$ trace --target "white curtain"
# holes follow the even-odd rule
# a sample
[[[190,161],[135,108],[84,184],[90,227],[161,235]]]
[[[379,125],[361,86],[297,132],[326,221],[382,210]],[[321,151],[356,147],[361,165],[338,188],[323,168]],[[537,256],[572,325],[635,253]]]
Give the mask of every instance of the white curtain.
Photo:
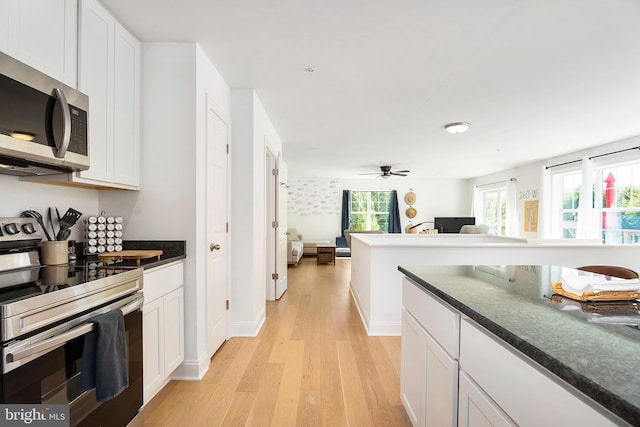
[[[517,237],[519,233],[519,220],[517,206],[517,187],[515,178],[512,178],[506,182],[506,208],[507,224],[505,224],[505,236]]]
[[[578,210],[578,215],[576,227],[576,238],[581,239],[597,238],[597,231],[592,217],[594,210],[592,209],[593,205],[593,161],[586,155],[582,160],[582,170],[580,196]]]
[[[552,238],[552,202],[551,204],[552,197],[551,170],[542,165],[540,176],[539,207],[538,230],[538,234],[539,238]]]
[[[476,223],[481,223],[484,219],[484,215],[480,212],[480,208],[482,205],[481,197],[481,193],[478,185],[474,185],[473,190],[471,204],[471,209],[470,216],[476,217]]]

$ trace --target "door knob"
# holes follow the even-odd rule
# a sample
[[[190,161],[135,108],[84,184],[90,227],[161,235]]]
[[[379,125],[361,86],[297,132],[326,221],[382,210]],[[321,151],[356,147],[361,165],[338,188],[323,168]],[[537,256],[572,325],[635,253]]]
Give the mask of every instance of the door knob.
[[[212,244],[214,243],[210,244],[210,251],[218,250],[222,249],[221,248],[220,244]]]

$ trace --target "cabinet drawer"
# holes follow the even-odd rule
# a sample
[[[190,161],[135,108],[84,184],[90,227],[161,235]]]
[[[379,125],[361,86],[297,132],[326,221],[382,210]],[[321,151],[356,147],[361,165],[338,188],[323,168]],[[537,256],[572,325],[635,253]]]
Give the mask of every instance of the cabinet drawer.
[[[145,302],[150,302],[162,296],[167,294],[183,285],[184,282],[183,263],[182,261],[158,267],[144,272],[144,278],[143,287]]]
[[[552,374],[544,371],[543,367],[537,366],[497,339],[486,334],[481,328],[468,319],[464,319],[461,325],[460,342],[460,369],[468,374],[479,386],[514,422],[521,426],[533,425],[558,426],[574,425],[599,427],[616,425],[604,414],[608,412],[596,403],[569,386],[561,386]]]
[[[420,324],[442,347],[453,359],[458,359],[459,353],[459,339],[460,317],[458,312],[438,300],[427,291],[415,284],[407,278],[403,278],[403,288],[402,301],[405,308]]]

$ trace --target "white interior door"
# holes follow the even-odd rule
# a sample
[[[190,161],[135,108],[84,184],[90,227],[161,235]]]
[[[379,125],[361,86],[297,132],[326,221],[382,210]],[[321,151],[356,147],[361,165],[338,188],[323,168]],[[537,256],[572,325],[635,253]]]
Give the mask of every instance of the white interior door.
[[[228,156],[227,148],[228,140],[228,125],[214,110],[208,102],[207,111],[207,207],[207,279],[206,293],[207,333],[207,351],[210,358],[226,339],[228,334],[227,319],[227,270],[228,244],[227,222]]]
[[[276,168],[278,171],[275,182],[276,184],[275,192],[276,196],[276,219],[277,223],[276,232],[276,257],[275,268],[277,275],[275,282],[275,298],[278,300],[287,289],[287,234],[287,166],[280,156],[276,160]]]
[[[275,225],[277,220],[276,213],[276,184],[278,177],[273,175],[276,168],[276,159],[269,149],[266,149],[265,154],[265,219],[266,223],[265,248],[265,271],[266,299],[271,301],[276,299],[276,280],[273,276],[276,271],[277,239],[277,229]],[[264,145],[268,145],[266,139]]]

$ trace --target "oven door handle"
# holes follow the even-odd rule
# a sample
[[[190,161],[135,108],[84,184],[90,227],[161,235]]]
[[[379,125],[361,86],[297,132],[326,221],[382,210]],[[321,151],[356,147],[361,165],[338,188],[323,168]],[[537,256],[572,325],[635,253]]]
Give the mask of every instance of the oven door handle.
[[[94,329],[94,324],[89,322],[61,334],[45,340],[21,350],[7,354],[6,358],[9,363],[18,361],[38,353],[47,351],[60,346],[67,342],[90,332]],[[144,299],[142,298],[138,298],[129,304],[122,307],[120,309],[125,316],[134,311],[142,306]]]

